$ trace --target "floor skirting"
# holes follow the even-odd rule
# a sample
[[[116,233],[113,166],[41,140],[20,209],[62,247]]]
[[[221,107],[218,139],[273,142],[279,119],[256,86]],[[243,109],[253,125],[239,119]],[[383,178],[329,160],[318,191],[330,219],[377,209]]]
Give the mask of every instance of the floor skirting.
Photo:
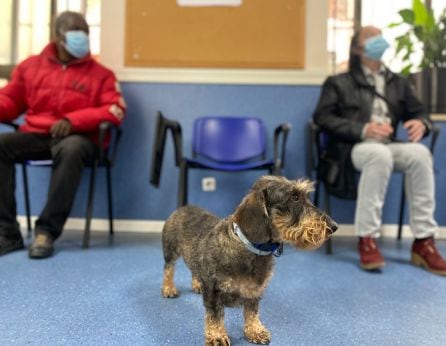
[[[130,232],[153,233],[160,233],[164,224],[164,220],[140,220],[118,219],[114,221],[114,229],[118,232]],[[85,226],[85,218],[69,218],[65,226],[66,229],[79,230],[83,230]],[[109,231],[108,219],[92,219],[91,230],[94,231]],[[355,234],[353,224],[341,224],[338,230],[335,234],[335,236],[354,236]],[[385,224],[382,228],[382,235],[385,237],[396,237],[397,233],[397,224]],[[403,226],[402,238],[411,238],[412,234],[408,225]],[[437,237],[439,239],[446,239],[446,227],[440,227]],[[26,224],[26,220],[25,216],[18,216],[18,221],[23,229]],[[32,216],[32,224],[34,224],[36,217]]]

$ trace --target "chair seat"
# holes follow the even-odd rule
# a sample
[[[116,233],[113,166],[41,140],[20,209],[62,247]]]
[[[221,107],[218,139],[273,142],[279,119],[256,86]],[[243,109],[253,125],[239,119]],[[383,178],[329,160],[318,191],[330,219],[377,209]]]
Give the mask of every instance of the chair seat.
[[[186,160],[188,167],[201,168],[207,168],[216,170],[227,171],[241,171],[253,169],[266,169],[274,166],[274,160],[264,160],[252,162],[242,163],[224,163],[212,162],[200,159],[191,159],[187,158]]]
[[[27,165],[34,166],[52,166],[53,162],[51,159],[47,159],[49,160],[28,160],[25,162]]]

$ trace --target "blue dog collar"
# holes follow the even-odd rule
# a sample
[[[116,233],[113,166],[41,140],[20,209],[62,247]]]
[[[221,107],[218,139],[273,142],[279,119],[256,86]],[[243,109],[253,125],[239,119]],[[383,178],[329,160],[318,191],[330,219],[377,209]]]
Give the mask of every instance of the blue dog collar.
[[[239,226],[233,221],[233,228],[235,233],[242,243],[244,244],[246,249],[255,254],[259,256],[267,256],[272,254],[278,258],[282,253],[282,243],[274,243],[270,241],[266,243],[253,243],[248,240],[243,233]]]

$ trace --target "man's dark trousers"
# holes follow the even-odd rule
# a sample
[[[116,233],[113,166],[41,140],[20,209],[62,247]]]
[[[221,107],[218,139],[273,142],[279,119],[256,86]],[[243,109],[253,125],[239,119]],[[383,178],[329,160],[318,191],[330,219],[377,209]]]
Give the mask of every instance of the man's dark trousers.
[[[89,138],[77,134],[73,134],[63,138],[57,138],[29,133],[13,132],[13,133],[0,133],[0,235],[13,239],[19,237],[20,233],[16,219],[17,215],[15,193],[16,182],[15,177],[15,164],[27,160],[53,159],[52,171],[46,204],[36,223],[36,233],[43,231],[47,232],[55,239],[61,235],[63,227],[71,209],[77,189],[81,179],[83,169],[86,163],[93,160],[97,152],[97,147]]]

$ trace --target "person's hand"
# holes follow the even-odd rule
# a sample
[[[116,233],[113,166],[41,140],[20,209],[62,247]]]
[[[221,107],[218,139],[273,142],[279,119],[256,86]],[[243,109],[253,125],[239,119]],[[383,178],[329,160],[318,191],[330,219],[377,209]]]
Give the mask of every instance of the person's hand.
[[[406,121],[403,125],[403,127],[407,130],[408,134],[408,137],[411,142],[416,142],[420,141],[424,134],[426,130],[426,127],[423,121],[419,119],[414,119]]]
[[[365,134],[365,138],[377,139],[380,140],[387,139],[393,134],[394,130],[392,126],[390,124],[386,123],[385,123],[370,122],[366,124]]]
[[[65,137],[71,133],[72,127],[70,121],[66,119],[62,119],[60,120],[54,124],[52,126],[50,129],[50,133],[53,138],[61,137]]]

